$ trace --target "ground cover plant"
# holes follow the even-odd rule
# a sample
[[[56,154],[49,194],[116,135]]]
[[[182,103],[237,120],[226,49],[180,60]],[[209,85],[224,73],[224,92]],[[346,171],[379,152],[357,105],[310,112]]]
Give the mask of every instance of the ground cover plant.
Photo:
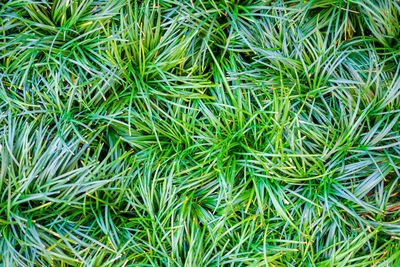
[[[0,6],[0,266],[400,266],[400,41],[400,2],[393,0],[141,0],[2,0]]]

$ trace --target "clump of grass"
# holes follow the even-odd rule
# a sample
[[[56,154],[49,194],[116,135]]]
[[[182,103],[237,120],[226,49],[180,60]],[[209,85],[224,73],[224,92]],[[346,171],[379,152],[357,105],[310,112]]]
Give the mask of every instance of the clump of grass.
[[[391,0],[331,1],[252,1],[99,0],[15,1],[3,1],[0,5],[0,261],[5,266],[394,266],[400,265],[400,186],[400,52],[399,3]]]

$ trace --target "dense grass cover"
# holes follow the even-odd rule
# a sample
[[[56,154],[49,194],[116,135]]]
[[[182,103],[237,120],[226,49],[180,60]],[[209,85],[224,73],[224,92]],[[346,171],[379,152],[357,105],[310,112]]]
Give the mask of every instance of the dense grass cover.
[[[0,6],[0,266],[386,266],[400,266],[400,65],[400,2],[393,0],[209,0],[78,0],[2,0]]]

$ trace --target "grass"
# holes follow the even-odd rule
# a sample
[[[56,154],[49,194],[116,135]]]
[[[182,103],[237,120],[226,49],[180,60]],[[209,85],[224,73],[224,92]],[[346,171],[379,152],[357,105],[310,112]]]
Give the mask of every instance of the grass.
[[[400,22],[400,2],[392,0],[240,0],[141,0],[12,0],[0,2],[0,266],[400,266]]]

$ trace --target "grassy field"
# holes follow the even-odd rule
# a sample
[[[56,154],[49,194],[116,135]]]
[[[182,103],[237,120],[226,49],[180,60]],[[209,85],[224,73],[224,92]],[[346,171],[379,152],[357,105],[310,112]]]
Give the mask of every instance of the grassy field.
[[[400,2],[394,0],[89,0],[0,0],[0,266],[300,266],[400,266]]]

